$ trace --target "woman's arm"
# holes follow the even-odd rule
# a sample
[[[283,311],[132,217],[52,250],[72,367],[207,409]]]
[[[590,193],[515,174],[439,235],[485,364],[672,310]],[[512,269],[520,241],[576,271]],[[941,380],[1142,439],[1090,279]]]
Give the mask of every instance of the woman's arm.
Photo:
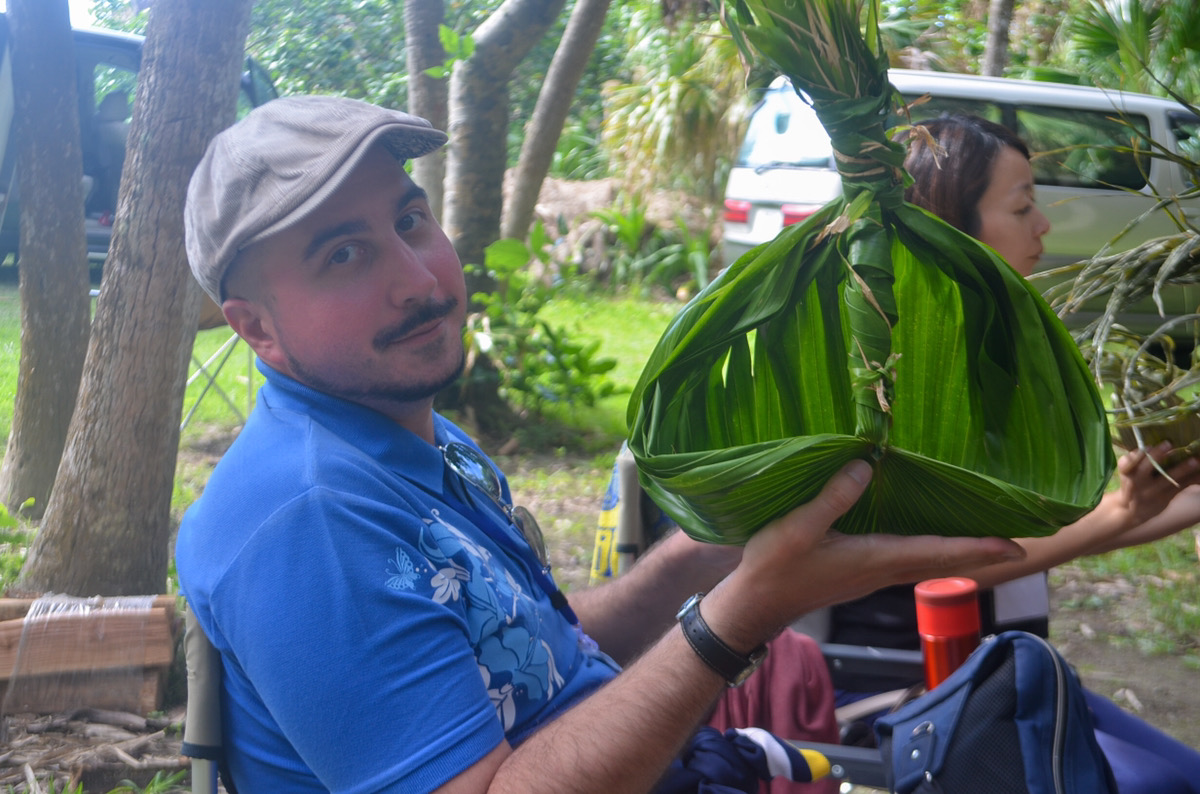
[[[1024,560],[960,572],[978,581],[981,587],[990,587],[1028,574],[1047,570],[1076,558],[1152,541],[1197,524],[1200,518],[1200,460],[1191,458],[1171,468],[1167,479],[1154,465],[1154,460],[1163,460],[1172,448],[1166,443],[1147,451],[1132,451],[1118,460],[1119,488],[1106,494],[1096,508],[1075,522],[1046,537],[1016,539],[1028,555]]]

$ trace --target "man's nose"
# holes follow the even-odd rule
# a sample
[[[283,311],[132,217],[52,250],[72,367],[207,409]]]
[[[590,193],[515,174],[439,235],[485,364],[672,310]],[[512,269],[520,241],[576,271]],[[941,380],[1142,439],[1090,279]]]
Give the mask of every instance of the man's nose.
[[[392,235],[384,253],[387,258],[390,296],[393,302],[398,306],[413,300],[424,301],[436,291],[438,283],[435,275],[427,264],[420,250],[414,248],[399,235]]]

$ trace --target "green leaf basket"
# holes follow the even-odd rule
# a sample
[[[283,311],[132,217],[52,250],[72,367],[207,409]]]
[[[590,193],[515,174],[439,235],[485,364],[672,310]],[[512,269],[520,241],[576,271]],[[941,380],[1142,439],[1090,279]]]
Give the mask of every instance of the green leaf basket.
[[[1096,386],[1070,334],[1037,292],[993,251],[904,200],[903,147],[888,138],[881,121],[897,95],[887,81],[871,4],[864,39],[857,3],[840,0],[741,2],[725,17],[740,47],[763,52],[808,95],[832,138],[845,196],[742,257],[683,309],[662,336],[645,367],[629,404],[630,442],[644,488],[693,538],[739,545],[765,524],[814,497],[831,475],[855,457],[870,460],[876,472],[863,498],[836,524],[840,531],[1017,537],[1048,535],[1096,507],[1115,465],[1107,420]]]

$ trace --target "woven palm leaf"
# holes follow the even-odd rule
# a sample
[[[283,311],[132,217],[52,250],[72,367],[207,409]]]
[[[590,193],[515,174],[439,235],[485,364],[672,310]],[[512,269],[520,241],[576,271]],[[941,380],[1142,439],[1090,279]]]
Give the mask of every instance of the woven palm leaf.
[[[859,28],[859,5],[845,0],[740,0],[726,19],[740,47],[764,54],[810,98],[832,138],[845,195],[740,259],[683,309],[662,336],[646,365],[629,405],[630,443],[644,488],[693,537],[720,543],[742,543],[759,527],[813,497],[833,473],[855,457],[871,460],[876,473],[865,495],[837,525],[842,532],[1014,536],[1046,535],[1095,507],[1115,466],[1108,428],[1098,391],[1069,333],[1035,290],[993,252],[921,209],[902,202],[904,148],[888,139],[882,122],[896,95],[888,82],[871,7],[865,38]]]

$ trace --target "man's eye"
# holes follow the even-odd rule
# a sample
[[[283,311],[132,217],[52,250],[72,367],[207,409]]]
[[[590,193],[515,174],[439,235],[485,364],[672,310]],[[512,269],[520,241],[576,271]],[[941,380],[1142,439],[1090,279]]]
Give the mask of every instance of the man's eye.
[[[341,265],[351,263],[361,258],[362,254],[362,248],[356,244],[349,244],[336,249],[331,255],[329,259],[330,264]]]
[[[401,233],[411,232],[418,227],[423,219],[422,214],[416,211],[407,213],[399,218],[396,224],[396,230]]]

